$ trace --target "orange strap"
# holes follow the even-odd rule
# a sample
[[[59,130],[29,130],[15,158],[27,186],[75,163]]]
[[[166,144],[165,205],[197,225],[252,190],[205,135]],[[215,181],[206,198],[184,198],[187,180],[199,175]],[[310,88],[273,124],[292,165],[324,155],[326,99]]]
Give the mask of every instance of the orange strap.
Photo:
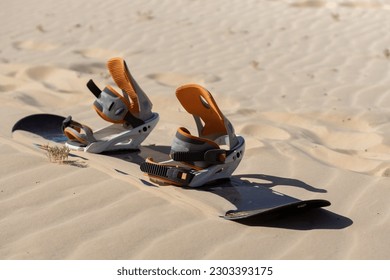
[[[132,114],[139,115],[139,107],[138,98],[133,86],[131,82],[130,75],[125,61],[121,58],[116,57],[111,59],[107,61],[107,67],[113,79],[120,89],[122,89],[129,97],[131,101],[130,104],[126,101],[130,110]]]

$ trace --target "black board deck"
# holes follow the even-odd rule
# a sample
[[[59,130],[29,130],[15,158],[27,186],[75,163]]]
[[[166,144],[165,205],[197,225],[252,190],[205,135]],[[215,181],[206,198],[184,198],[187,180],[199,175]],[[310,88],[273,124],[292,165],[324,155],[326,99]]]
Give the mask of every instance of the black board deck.
[[[317,199],[315,200],[309,200],[297,201],[289,203],[268,208],[264,208],[248,210],[231,210],[227,211],[223,217],[228,220],[256,219],[267,219],[276,218],[284,216],[291,215],[317,208],[325,207],[330,205],[330,201]]]
[[[306,200],[300,200],[274,191],[268,186],[241,179],[240,176],[234,176],[229,180],[198,188],[195,190],[210,192],[220,196],[232,203],[237,209],[228,211],[222,216],[224,219],[236,221],[257,219],[261,220],[266,219],[273,219],[292,214],[298,214],[312,209],[330,206],[330,201],[318,199]],[[62,131],[62,123],[65,117],[51,114],[36,114],[27,116],[16,122],[11,131],[25,131],[57,143],[65,143],[67,139]],[[143,146],[137,151],[125,151],[109,153],[107,155],[111,156],[137,164],[141,164],[147,156],[151,156],[158,161],[167,159],[170,148],[168,146]],[[276,180],[274,176],[260,175],[249,175],[248,177],[262,177],[259,179],[272,181]],[[302,184],[296,184],[297,180],[282,178],[278,178],[283,180],[284,185],[289,179],[292,186],[301,187]],[[324,192],[309,186],[306,190],[317,192]],[[117,171],[125,174],[125,171]]]
[[[12,132],[18,131],[25,131],[39,136],[50,141],[58,143],[65,143],[67,139],[62,130],[62,123],[65,119],[65,117],[57,115],[49,114],[33,114],[35,115],[30,115],[23,118],[16,122],[12,129]]]

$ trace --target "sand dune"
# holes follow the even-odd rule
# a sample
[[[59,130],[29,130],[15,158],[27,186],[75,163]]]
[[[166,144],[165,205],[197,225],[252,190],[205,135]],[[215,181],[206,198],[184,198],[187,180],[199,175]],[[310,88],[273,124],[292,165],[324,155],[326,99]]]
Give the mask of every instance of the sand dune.
[[[387,1],[340,0],[326,1],[275,0],[215,1],[188,0],[184,1],[56,1],[42,0],[30,2],[15,0],[0,6],[5,18],[0,28],[2,39],[0,53],[0,250],[0,259],[386,259],[390,257],[388,188],[390,173],[389,110],[390,102],[389,79],[390,48],[387,38],[389,22]],[[260,190],[253,200],[258,203],[290,197],[298,199],[326,199],[332,202],[331,207],[299,216],[256,225],[242,224],[222,219],[221,215],[237,206],[225,196],[205,190],[194,190],[150,184],[137,165],[144,154],[97,155],[74,152],[68,164],[49,163],[45,153],[32,144],[48,142],[21,132],[11,133],[12,124],[26,115],[37,113],[51,113],[68,116],[96,128],[107,125],[91,108],[94,97],[84,85],[91,78],[100,86],[113,83],[105,67],[106,60],[115,56],[124,56],[136,80],[148,94],[161,118],[159,124],[144,144],[146,150],[167,149],[177,128],[182,125],[195,132],[194,120],[181,107],[174,94],[176,87],[184,83],[199,83],[211,91],[220,107],[246,141],[246,153],[231,182],[220,186],[257,186]]]

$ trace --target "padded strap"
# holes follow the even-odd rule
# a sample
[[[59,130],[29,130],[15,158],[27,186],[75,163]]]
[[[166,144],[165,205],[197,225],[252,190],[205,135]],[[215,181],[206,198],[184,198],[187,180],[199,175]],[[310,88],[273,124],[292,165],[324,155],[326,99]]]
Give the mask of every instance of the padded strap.
[[[194,136],[184,127],[180,127],[177,131],[171,147],[170,155],[172,159],[183,162],[187,164],[196,166],[197,167],[204,168],[212,164],[218,164],[223,163],[225,151],[221,149],[216,143],[208,139]]]
[[[227,152],[225,151],[227,150],[219,149],[213,149],[203,152],[174,152],[170,154],[171,158],[176,161],[187,162],[191,162],[202,161],[207,163],[208,164],[223,164],[225,161]]]
[[[90,80],[87,85],[91,91],[97,98],[93,104],[93,106],[97,113],[105,120],[114,123],[125,123],[132,126],[132,127],[136,127],[145,123],[144,121],[136,117],[131,113],[129,109],[128,102],[118,93],[110,86],[105,87],[103,91],[102,90],[98,96],[97,91],[101,90]]]
[[[180,127],[177,131],[171,149],[170,156],[173,160],[181,162],[190,163],[201,167],[205,167],[205,162],[206,165],[215,164],[220,164],[224,163],[228,151],[219,148],[217,144],[211,140],[191,135],[189,131],[185,127]]]

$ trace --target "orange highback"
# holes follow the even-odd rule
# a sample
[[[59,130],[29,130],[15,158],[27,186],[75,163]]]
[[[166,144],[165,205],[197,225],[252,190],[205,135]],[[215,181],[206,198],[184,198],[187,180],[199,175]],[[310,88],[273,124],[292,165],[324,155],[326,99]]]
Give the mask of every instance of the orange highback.
[[[138,115],[139,111],[138,97],[131,83],[130,74],[128,71],[125,61],[121,58],[111,58],[107,63],[107,67],[113,79],[120,89],[126,92],[132,102],[129,104],[130,112],[134,114]]]
[[[223,114],[221,112],[210,92],[204,88],[198,85],[194,84],[189,84],[179,87],[176,91],[176,95],[178,99],[187,112],[195,116],[200,118],[203,122],[203,128],[199,131],[200,137],[206,137],[210,135],[226,135],[227,131],[225,126]]]

